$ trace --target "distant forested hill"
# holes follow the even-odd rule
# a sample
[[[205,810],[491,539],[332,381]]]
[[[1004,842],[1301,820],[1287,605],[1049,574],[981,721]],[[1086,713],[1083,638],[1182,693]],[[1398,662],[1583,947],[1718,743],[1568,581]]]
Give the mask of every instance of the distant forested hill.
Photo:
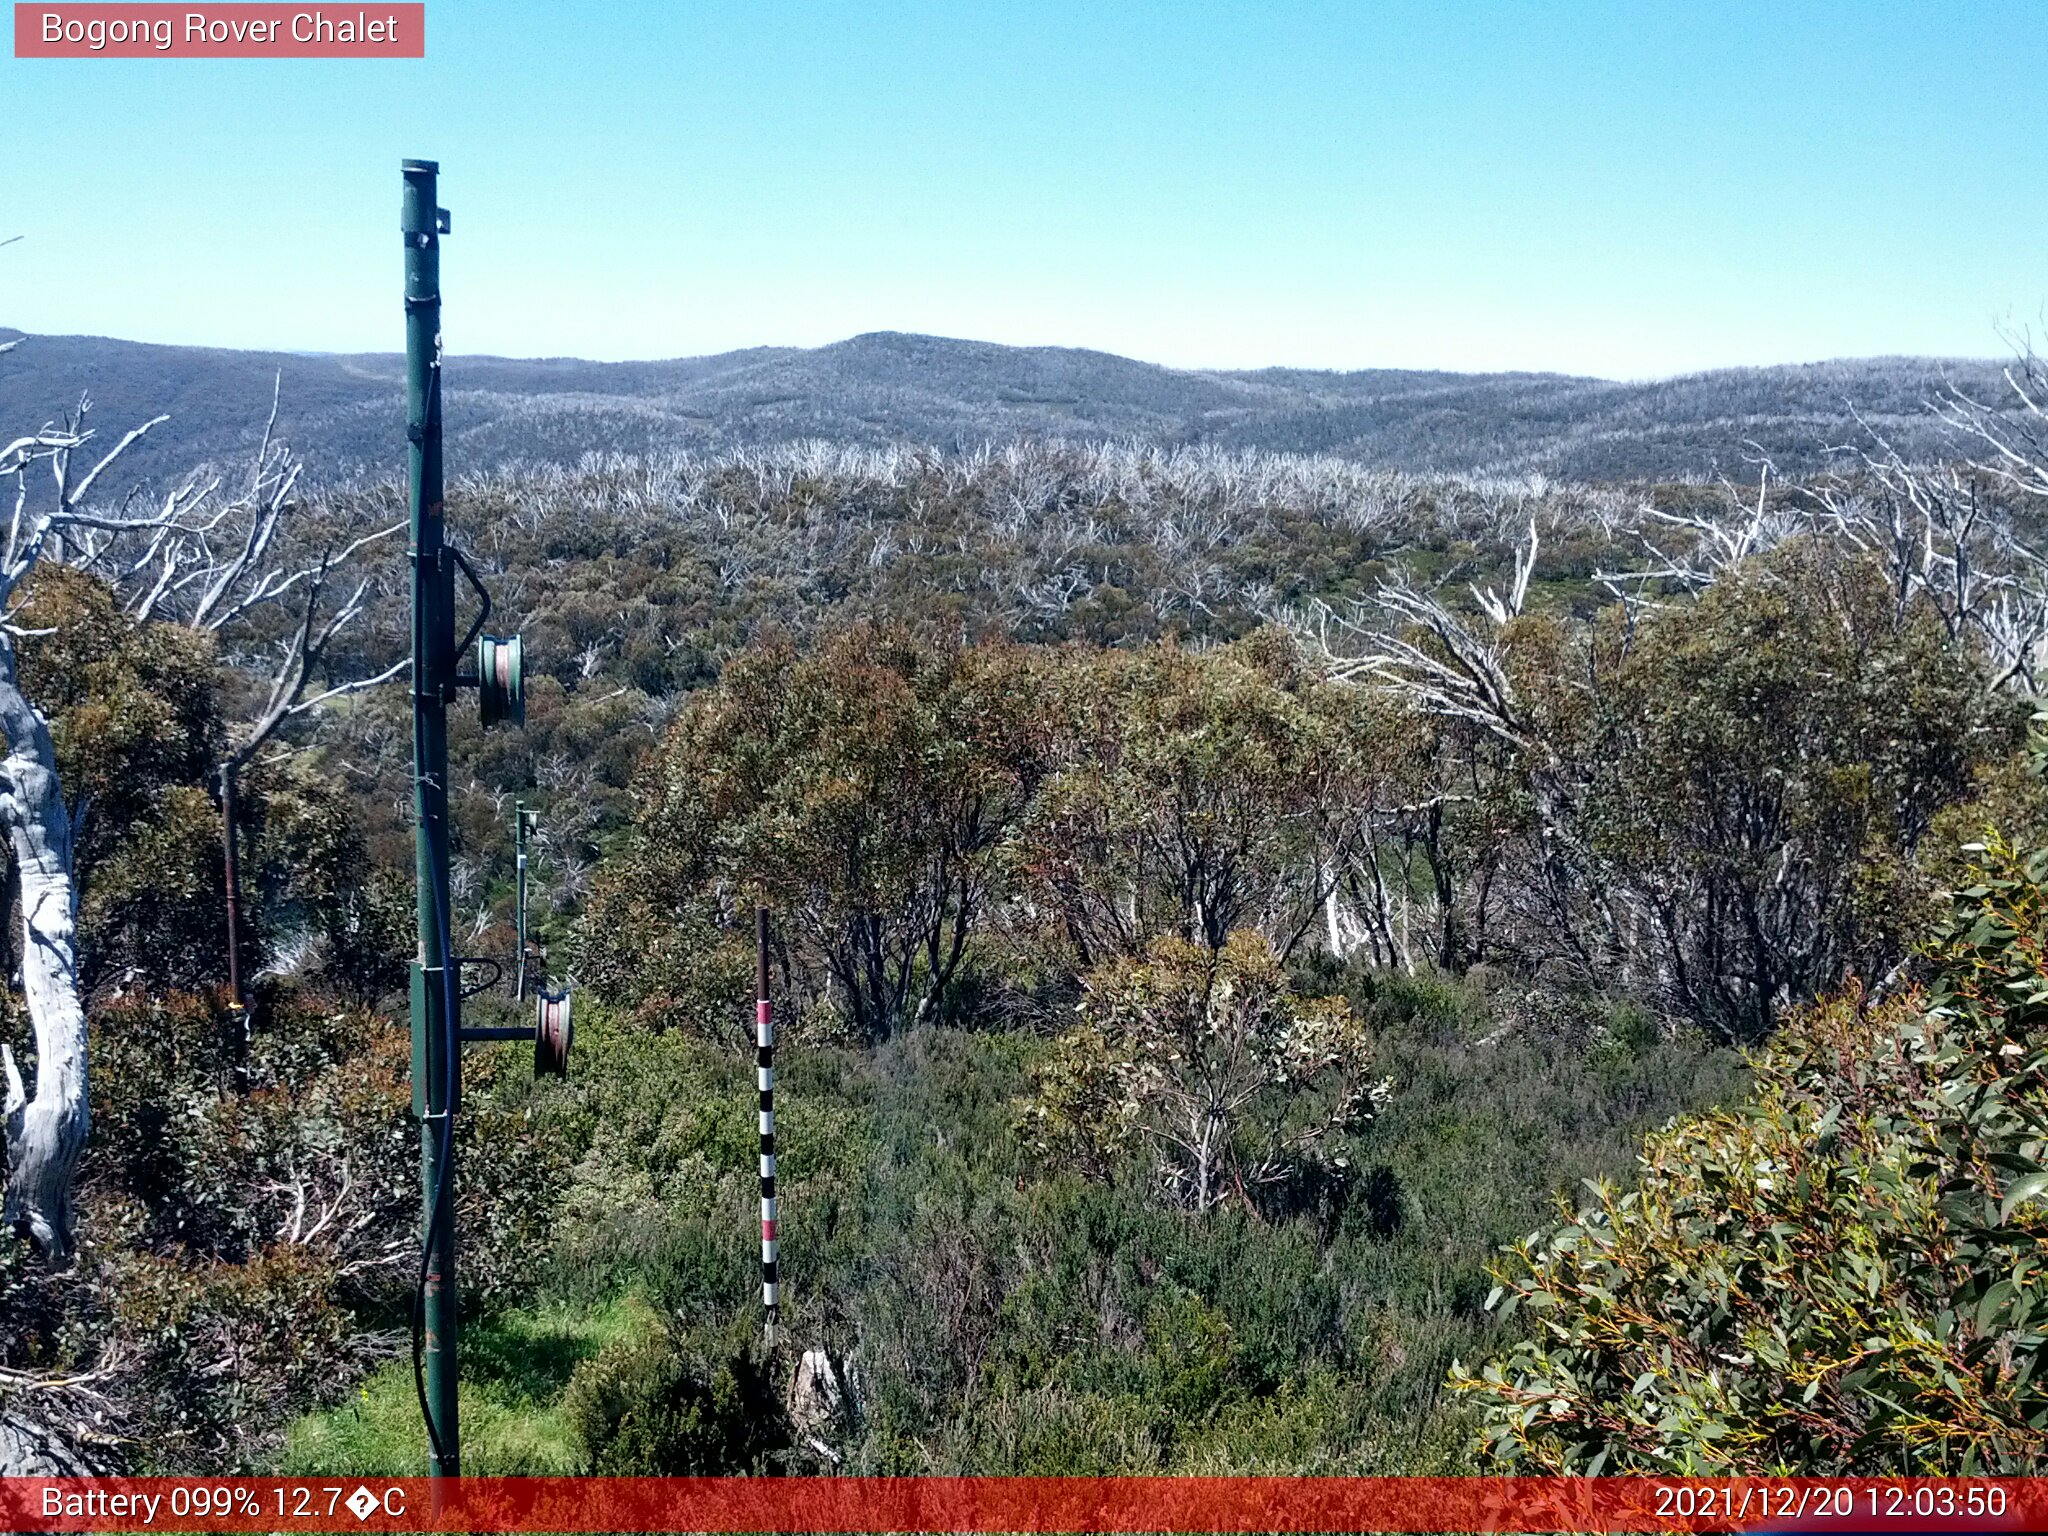
[[[1938,451],[1922,404],[1950,383],[1990,400],[2002,394],[1997,365],[1980,361],[1885,358],[1711,372],[1642,384],[1547,374],[1459,374],[1413,370],[1186,372],[1083,349],[1014,347],[897,333],[873,333],[815,349],[759,348],[699,358],[621,363],[456,356],[447,365],[449,458],[455,472],[521,461],[572,463],[591,451],[655,452],[817,438],[864,443],[909,442],[950,449],[1025,436],[1134,439],[1335,454],[1394,469],[1549,475],[1576,480],[1669,479],[1741,469],[1752,441],[1789,471],[1815,468],[1830,446],[1859,439],[1856,413],[1911,455]],[[136,462],[166,472],[237,452],[261,430],[274,378],[282,377],[281,427],[318,477],[382,472],[400,462],[403,361],[399,356],[277,353],[150,345],[89,337],[31,336],[0,365],[0,420],[34,425],[62,413],[89,391],[103,432],[164,412],[172,417]]]

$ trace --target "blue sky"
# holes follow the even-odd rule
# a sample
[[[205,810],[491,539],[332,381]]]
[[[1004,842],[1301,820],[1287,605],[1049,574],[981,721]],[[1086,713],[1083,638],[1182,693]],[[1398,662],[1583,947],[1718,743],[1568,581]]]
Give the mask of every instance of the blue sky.
[[[1880,352],[1991,355],[2048,311],[2047,148],[2035,125],[2048,5],[2025,3],[1391,3],[1271,0],[775,3],[429,0],[425,61],[0,60],[0,239],[0,324],[231,346],[390,351],[400,345],[397,161],[439,158],[455,232],[443,250],[450,350],[614,358],[676,356],[764,343],[813,345],[875,328],[1100,348],[1179,366],[1546,368],[1623,377]]]

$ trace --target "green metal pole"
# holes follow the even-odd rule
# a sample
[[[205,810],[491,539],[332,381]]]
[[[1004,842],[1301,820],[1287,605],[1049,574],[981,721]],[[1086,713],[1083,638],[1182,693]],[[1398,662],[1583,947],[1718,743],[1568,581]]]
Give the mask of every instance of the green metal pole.
[[[423,1201],[422,1392],[430,1440],[430,1471],[436,1479],[460,1474],[457,1398],[458,1300],[455,1262],[452,1116],[459,1093],[459,993],[449,972],[448,898],[447,708],[456,690],[452,564],[444,549],[440,307],[438,241],[447,221],[437,203],[437,164],[410,160],[403,163],[409,489],[413,575],[413,692],[419,953],[412,985],[414,1108],[420,1117]]]

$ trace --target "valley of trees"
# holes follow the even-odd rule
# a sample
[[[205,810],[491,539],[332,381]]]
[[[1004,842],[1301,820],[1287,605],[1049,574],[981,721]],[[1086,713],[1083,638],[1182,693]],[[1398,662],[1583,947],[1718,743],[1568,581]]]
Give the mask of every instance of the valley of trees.
[[[2034,701],[2048,649],[2048,567],[2035,552],[2048,473],[2022,372],[2016,400],[1950,396],[1924,427],[1942,459],[1873,439],[1811,474],[1591,485],[1394,472],[1269,452],[1045,442],[949,452],[811,444],[490,472],[451,487],[449,522],[525,634],[532,671],[524,733],[453,732],[456,927],[463,952],[511,961],[511,799],[536,806],[535,907],[549,969],[578,987],[573,1076],[536,1084],[518,1048],[472,1051],[462,1127],[467,1469],[479,1472],[2015,1471],[2047,1454],[2043,996],[2048,814]],[[15,1458],[150,1470],[418,1471],[424,1460],[404,1344],[418,1220],[403,997],[412,915],[403,578],[395,488],[309,484],[280,445],[115,502],[91,497],[89,418],[12,439],[4,684],[11,1242],[0,1252],[0,1427]],[[751,931],[757,901],[775,912],[784,1339],[764,1348],[757,1315]],[[222,786],[233,787],[243,1013],[229,993]],[[484,1023],[512,1018],[503,988],[470,1004]]]

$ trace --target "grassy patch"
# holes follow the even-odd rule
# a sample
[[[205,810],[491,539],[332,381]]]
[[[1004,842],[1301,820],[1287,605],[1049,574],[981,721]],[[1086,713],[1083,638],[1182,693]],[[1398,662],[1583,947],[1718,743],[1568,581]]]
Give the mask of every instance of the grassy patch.
[[[523,1310],[505,1313],[469,1326],[462,1340],[461,1426],[464,1472],[482,1476],[565,1475],[578,1472],[581,1453],[561,1411],[561,1397],[576,1366],[615,1338],[653,1326],[652,1312],[635,1298],[580,1309]],[[425,1475],[425,1442],[409,1356],[388,1363],[371,1376],[349,1404],[301,1418],[291,1427],[279,1470],[284,1475]]]

